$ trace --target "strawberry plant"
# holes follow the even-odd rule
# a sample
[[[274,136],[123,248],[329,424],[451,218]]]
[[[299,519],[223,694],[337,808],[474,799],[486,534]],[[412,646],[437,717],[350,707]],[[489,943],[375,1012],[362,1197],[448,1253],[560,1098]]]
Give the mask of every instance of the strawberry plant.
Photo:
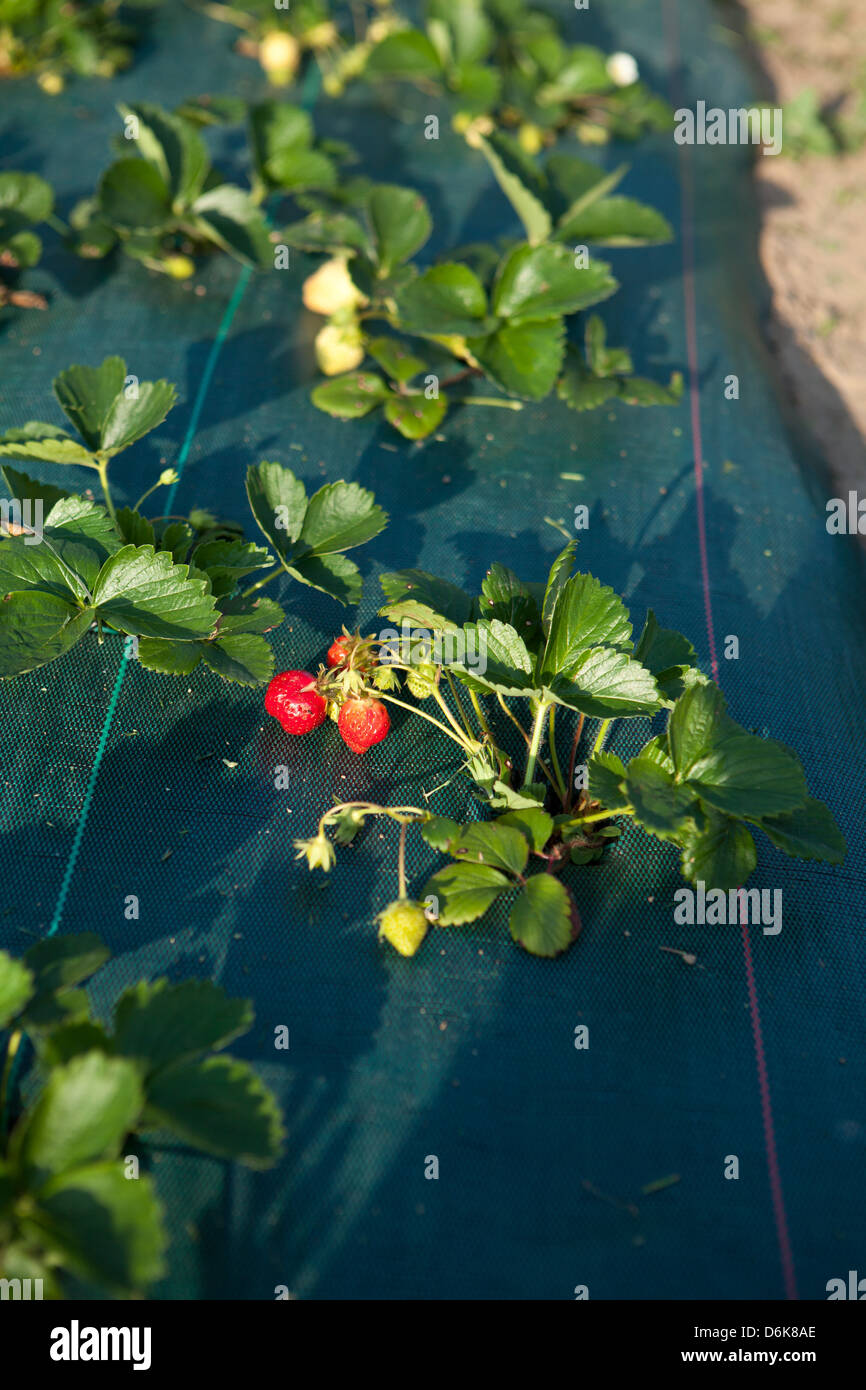
[[[66,73],[87,77],[110,77],[130,64],[138,27],[126,22],[120,10],[143,11],[160,4],[162,0],[134,0],[123,8],[120,0],[0,0],[0,78],[34,74],[45,93],[56,95],[64,89]]]
[[[589,574],[573,573],[574,541],[556,557],[545,584],[524,583],[504,565],[492,564],[475,598],[447,580],[414,569],[384,575],[382,616],[399,625],[373,638],[342,643],[343,658],[322,669],[309,687],[341,712],[355,704],[392,705],[435,726],[460,749],[460,763],[493,820],[461,826],[423,808],[356,801],[334,805],[322,815],[315,837],[297,842],[298,855],[313,868],[331,869],[335,846],[350,842],[370,818],[386,817],[400,824],[399,895],[381,920],[382,933],[405,955],[421,943],[419,910],[445,928],[478,920],[500,897],[510,901],[510,934],[531,953],[550,957],[566,949],[581,929],[570,869],[599,859],[629,818],[648,835],[676,848],[684,878],[724,892],[741,887],[757,865],[756,828],[788,855],[840,864],[846,847],[828,807],[809,795],[802,766],[790,748],[747,731],[728,714],[722,692],[698,668],[692,643],[675,631],[663,629],[650,611],[636,641],[627,608],[616,593]],[[453,861],[433,875],[416,900],[408,896],[403,858],[409,825]],[[664,723],[627,762],[604,747],[614,720],[659,717]],[[393,694],[403,681],[417,705]]]
[[[308,215],[281,233],[287,244],[331,256],[304,284],[304,304],[329,319],[316,338],[317,359],[323,372],[334,379],[313,389],[315,406],[342,420],[362,417],[381,407],[387,421],[408,439],[422,439],[438,428],[452,403],[521,409],[521,400],[541,400],[555,389],[566,403],[582,410],[616,395],[633,404],[673,404],[679,399],[682,382],[677,374],[666,387],[634,377],[627,352],[605,348],[603,327],[593,319],[586,364],[575,347],[566,353],[566,328],[569,317],[611,296],[619,288],[606,263],[566,244],[579,236],[613,245],[639,245],[668,239],[672,229],[655,210],[632,199],[607,196],[625,170],[607,175],[581,159],[553,156],[542,173],[506,138],[478,140],[525,226],[526,241],[466,248],[463,260],[449,259],[422,270],[411,261],[432,233],[432,220],[425,200],[412,189],[357,181],[337,199],[317,196]],[[479,376],[500,389],[506,397],[447,394],[452,386]],[[607,385],[592,392],[577,387],[576,376],[583,374]],[[366,327],[377,322],[393,330],[387,337]],[[358,370],[369,356],[378,367]]]
[[[0,1106],[0,1277],[42,1279],[44,1297],[127,1297],[142,1293],[165,1272],[166,1228],[151,1176],[139,1173],[140,1139],[168,1134],[193,1149],[257,1169],[270,1167],[279,1156],[284,1136],[282,1116],[275,1098],[248,1064],[222,1052],[227,1045],[250,1030],[254,1017],[250,1001],[228,998],[220,987],[207,980],[137,982],[120,995],[107,1022],[94,1017],[82,983],[105,963],[110,953],[96,935],[84,933],[43,939],[18,959],[0,950]],[[35,1059],[22,1097],[17,1081],[27,1037],[35,1044]]]
[[[19,271],[37,265],[42,256],[42,242],[32,228],[52,217],[54,201],[53,191],[48,183],[35,173],[0,172],[0,306],[9,305],[26,308],[47,308],[44,296],[15,287],[14,280]]]
[[[640,81],[637,64],[630,54],[607,55],[595,46],[567,44],[558,20],[545,10],[527,5],[523,0],[427,0],[423,29],[404,25],[386,34],[372,49],[364,64],[364,76],[377,81],[409,81],[425,89],[451,93],[458,129],[482,115],[498,125],[516,126],[522,146],[533,154],[562,131],[570,131],[586,143],[603,143],[612,138],[636,138],[646,130],[665,130],[673,123],[670,108]]]
[[[263,635],[284,620],[282,607],[257,592],[282,572],[345,603],[357,603],[361,590],[360,572],[344,552],[378,535],[388,520],[368,490],[342,481],[326,484],[309,498],[301,481],[275,461],[249,467],[245,486],[254,520],[274,550],[245,540],[242,528],[195,509],[189,516],[147,516],[141,508],[156,489],[177,483],[176,471],[166,468],[133,507],[114,505],[108,473],[116,457],[163,422],[176,400],[175,388],[168,381],[137,382],[117,356],[97,367],[72,366],[53,381],[56,399],[78,437],[49,423],[31,421],[0,436],[0,458],[88,467],[98,475],[103,502],[37,481],[7,464],[1,472],[18,510],[5,508],[0,554],[0,677],[17,676],[64,655],[92,629],[102,642],[106,630],[128,635],[142,665],[153,671],[186,675],[202,662],[222,678],[254,686],[270,679],[274,657]],[[239,586],[243,578],[259,576],[245,592]]]
[[[340,21],[333,18],[327,0],[293,0],[290,5],[276,7],[272,0],[244,0],[237,4],[215,3],[210,0],[188,0],[192,7],[208,17],[225,23],[239,30],[241,35],[235,46],[239,53],[258,60],[271,85],[282,87],[291,83],[298,75],[307,57],[313,55],[326,76],[348,57],[349,47],[340,34]],[[362,7],[358,5],[358,13],[353,15],[355,26],[359,21]]]

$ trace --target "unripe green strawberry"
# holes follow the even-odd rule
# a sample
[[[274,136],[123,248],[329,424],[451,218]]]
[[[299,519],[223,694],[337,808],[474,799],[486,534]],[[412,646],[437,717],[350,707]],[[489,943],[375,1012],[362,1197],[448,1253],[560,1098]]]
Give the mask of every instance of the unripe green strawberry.
[[[423,663],[412,668],[406,677],[406,686],[413,696],[421,701],[430,696],[436,684],[435,676],[436,668],[432,663]]]
[[[390,903],[376,918],[379,925],[379,939],[385,938],[401,955],[408,957],[414,955],[423,941],[429,925],[423,904],[403,898]]]

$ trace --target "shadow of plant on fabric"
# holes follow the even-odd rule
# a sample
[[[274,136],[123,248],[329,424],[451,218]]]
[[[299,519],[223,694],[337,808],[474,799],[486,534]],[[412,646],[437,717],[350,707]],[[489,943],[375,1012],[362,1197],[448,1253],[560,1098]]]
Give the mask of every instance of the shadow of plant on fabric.
[[[102,966],[110,953],[97,936],[86,933],[41,940],[20,960],[0,951],[0,1028],[7,1035],[0,1078],[0,1272],[5,1279],[38,1279],[47,1298],[121,1296],[142,1293],[164,1274],[168,1237],[150,1176],[140,1173],[138,1156],[127,1151],[141,1133],[166,1131],[197,1150],[256,1168],[268,1168],[278,1159],[284,1139],[283,1118],[273,1095],[249,1065],[220,1051],[253,1026],[251,1002],[228,998],[220,987],[206,980],[140,982],[125,991],[114,1007],[110,1028],[94,1020],[82,982]],[[38,1089],[24,1106],[10,1084],[15,1060],[26,1034],[35,1042]]]

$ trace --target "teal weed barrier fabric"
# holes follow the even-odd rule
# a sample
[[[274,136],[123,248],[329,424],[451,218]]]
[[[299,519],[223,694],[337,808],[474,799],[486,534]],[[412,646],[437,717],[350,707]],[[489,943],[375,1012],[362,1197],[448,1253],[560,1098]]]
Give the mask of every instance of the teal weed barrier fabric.
[[[559,961],[531,959],[510,942],[504,914],[479,926],[433,933],[412,961],[377,945],[372,918],[396,894],[396,827],[369,829],[326,881],[296,862],[292,845],[333,801],[353,797],[414,802],[444,782],[428,804],[446,816],[478,815],[445,740],[398,717],[388,742],[358,760],[329,724],[304,743],[290,743],[264,714],[262,693],[223,685],[201,670],[179,680],[142,671],[115,640],[83,642],[68,658],[0,689],[4,716],[1,944],[19,953],[47,931],[99,931],[115,953],[93,989],[102,1009],[139,976],[207,976],[256,1001],[256,1027],[234,1050],[254,1062],[285,1106],[289,1137],[281,1164],[257,1175],[174,1148],[147,1147],[172,1234],[170,1269],[157,1297],[270,1299],[279,1284],[301,1298],[569,1298],[584,1284],[592,1298],[824,1298],[826,1281],[862,1264],[864,1123],[863,693],[866,675],[863,567],[851,541],[825,532],[826,481],[785,420],[760,332],[766,292],[758,274],[747,149],[685,148],[660,135],[637,146],[627,191],[660,207],[678,228],[673,246],[607,254],[624,289],[602,309],[611,342],[628,344],[646,375],[685,370],[690,389],[679,409],[571,413],[554,400],[513,413],[465,409],[425,446],[410,446],[374,418],[347,426],[311,407],[313,318],[300,308],[300,283],[313,264],[298,256],[288,273],[252,276],[220,257],[187,289],[128,264],[106,270],[51,251],[29,282],[51,293],[50,313],[14,316],[0,332],[0,418],[5,426],[44,416],[51,378],[67,364],[121,352],[139,377],[176,380],[183,403],[116,470],[120,501],[135,500],[158,459],[182,470],[175,499],[243,517],[245,466],[269,457],[290,465],[311,487],[340,476],[371,486],[392,517],[388,530],[357,556],[366,576],[360,628],[376,628],[379,572],[416,564],[472,587],[495,558],[532,580],[544,574],[578,503],[590,508],[579,564],[695,641],[705,670],[716,668],[736,719],[791,744],[847,834],[850,855],[841,870],[786,859],[763,842],[754,887],[783,890],[783,931],[675,925],[676,855],[630,826],[601,864],[573,874],[585,932]],[[29,87],[3,88],[3,167],[41,171],[58,186],[63,211],[92,186],[117,126],[114,101],[260,90],[255,67],[231,54],[229,31],[173,5],[158,17],[134,68],[110,84],[74,84],[53,103]],[[404,121],[358,89],[316,110],[320,130],[356,143],[372,176],[415,183],[430,201],[438,231],[427,252],[514,229],[512,215],[481,161],[442,122],[439,142],[425,142],[418,100],[407,96]],[[649,82],[728,109],[753,95],[704,0],[618,0],[572,16],[574,36],[635,53]],[[279,667],[315,667],[347,614],[321,595],[277,583],[291,617],[275,638]],[[417,889],[439,859],[413,837],[407,867]],[[646,737],[646,720],[617,725],[611,747],[627,755]],[[226,165],[239,156],[235,135],[216,133]],[[124,897],[139,897],[140,920],[124,919]],[[289,1052],[273,1049],[277,1026],[290,1028]],[[727,374],[740,377],[739,400],[724,399]],[[279,765],[290,769],[290,790],[273,787]],[[724,658],[728,635],[739,637],[739,659]],[[723,1176],[730,1155],[739,1158],[739,1179]],[[589,1028],[589,1048],[574,1047],[578,1026]],[[664,946],[695,954],[693,967]],[[439,1180],[423,1176],[435,1154]]]

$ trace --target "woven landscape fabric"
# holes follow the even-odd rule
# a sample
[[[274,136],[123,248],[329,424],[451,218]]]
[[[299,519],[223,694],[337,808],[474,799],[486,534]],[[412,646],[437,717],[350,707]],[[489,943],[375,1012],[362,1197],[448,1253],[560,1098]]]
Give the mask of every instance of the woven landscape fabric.
[[[590,510],[577,562],[622,594],[638,621],[650,606],[665,626],[689,634],[742,725],[793,745],[849,842],[842,868],[788,859],[763,840],[752,887],[783,890],[783,930],[674,924],[677,852],[629,825],[601,862],[574,876],[584,934],[558,961],[534,959],[511,942],[504,909],[474,926],[435,931],[412,961],[380,946],[372,919],[396,894],[394,825],[372,826],[327,876],[311,874],[292,848],[333,801],[354,797],[415,803],[436,786],[430,809],[465,821],[481,815],[443,737],[397,715],[389,741],[359,760],[328,723],[311,752],[265,716],[262,692],[219,683],[200,666],[189,678],[154,675],[127,658],[121,636],[87,637],[63,660],[3,685],[0,945],[18,954],[51,930],[99,932],[114,954],[93,988],[101,1012],[135,978],[203,976],[255,1001],[256,1026],[236,1047],[274,1089],[287,1115],[286,1154],[272,1171],[254,1174],[173,1146],[145,1148],[172,1234],[170,1269],[155,1297],[269,1299],[282,1284],[298,1299],[570,1298],[584,1284],[593,1299],[824,1298],[827,1281],[863,1264],[866,1136],[866,856],[864,852],[866,577],[855,540],[826,533],[826,474],[788,419],[761,330],[767,292],[758,268],[749,147],[678,148],[669,132],[644,138],[627,189],[660,209],[677,229],[671,245],[604,252],[624,290],[603,309],[611,342],[627,344],[645,376],[686,375],[679,407],[570,413],[554,396],[519,413],[463,409],[438,438],[411,445],[374,416],[348,425],[312,407],[314,319],[299,298],[314,261],[294,252],[289,272],[254,274],[221,256],[183,286],[132,263],[80,263],[52,242],[33,282],[50,293],[50,311],[10,317],[0,332],[0,425],[45,418],[51,379],[67,365],[119,353],[142,380],[164,377],[178,384],[181,404],[116,470],[117,500],[132,504],[161,464],[179,469],[176,503],[243,517],[245,468],[266,458],[291,466],[311,490],[338,476],[372,488],[391,525],[359,554],[365,596],[357,617],[308,587],[276,583],[290,617],[274,638],[278,666],[315,670],[341,623],[378,631],[379,573],[418,565],[475,591],[493,559],[531,580],[544,576],[580,503]],[[178,102],[197,93],[261,94],[259,69],[233,52],[229,33],[175,4],[156,14],[135,65],[110,83],[73,83],[53,101],[26,85],[2,92],[2,167],[38,171],[55,185],[63,212],[93,188],[119,124],[115,101]],[[424,141],[419,123],[397,121],[362,84],[314,107],[318,130],[356,145],[372,178],[416,185],[431,204],[436,231],[423,256],[518,228],[482,157],[452,132],[443,104],[440,140]],[[661,93],[733,109],[755,95],[707,0],[616,0],[567,19],[574,36],[639,55],[642,76]],[[609,746],[628,756],[648,737],[648,719],[618,723]],[[409,879],[419,890],[440,858],[410,836]],[[208,133],[226,169],[241,157],[234,133]],[[44,478],[86,488],[86,474],[46,465]],[[612,168],[635,151],[613,145],[593,155]],[[139,896],[140,919],[124,919],[125,895]],[[290,788],[274,789],[275,766],[288,765]],[[738,375],[739,400],[725,399],[725,376]],[[289,1028],[290,1049],[274,1050],[277,1026]],[[424,1179],[427,1156],[439,1158],[439,1181]],[[727,636],[739,638],[739,658],[725,658]],[[730,1155],[739,1158],[739,1179],[723,1176]]]

